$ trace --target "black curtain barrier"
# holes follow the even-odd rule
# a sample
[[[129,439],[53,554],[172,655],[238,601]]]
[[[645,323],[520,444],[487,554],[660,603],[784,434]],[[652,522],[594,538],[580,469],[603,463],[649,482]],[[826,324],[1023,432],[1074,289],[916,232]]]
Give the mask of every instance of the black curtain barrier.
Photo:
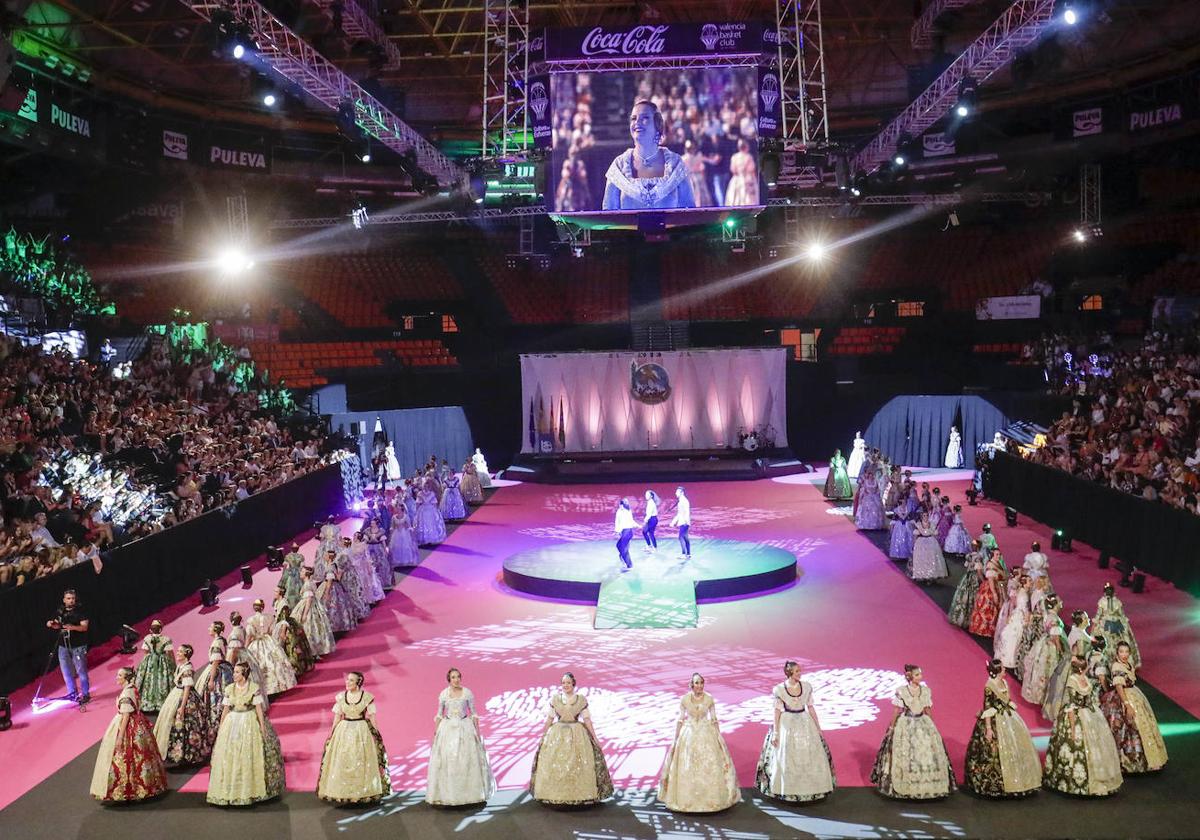
[[[90,562],[0,593],[0,693],[9,692],[35,678],[44,667],[55,635],[44,626],[61,603],[63,590],[75,589],[89,616],[89,637],[92,647],[103,643],[116,634],[122,624],[141,621],[169,605],[195,595],[205,579],[217,579],[263,553],[268,545],[277,545],[312,526],[314,521],[344,510],[340,466],[332,465],[153,535],[119,547],[105,554],[102,572],[97,576]]]
[[[1032,463],[1005,453],[997,453],[986,472],[985,492],[987,496],[1055,529],[1062,529],[1072,537],[1167,581],[1194,595],[1200,595],[1200,516],[1081,479],[1058,469]]]

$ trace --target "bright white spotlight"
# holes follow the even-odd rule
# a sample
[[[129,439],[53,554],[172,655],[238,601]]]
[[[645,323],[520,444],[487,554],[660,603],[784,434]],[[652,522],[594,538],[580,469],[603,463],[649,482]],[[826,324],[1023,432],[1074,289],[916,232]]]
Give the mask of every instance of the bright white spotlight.
[[[215,264],[222,275],[237,275],[249,270],[255,263],[238,247],[229,246],[217,253]]]
[[[814,241],[808,245],[806,253],[807,257],[811,260],[818,261],[824,258],[826,254],[826,246],[822,243],[818,241]]]
[[[1074,240],[1078,243],[1082,243],[1086,241],[1087,237],[1086,233],[1081,229],[1075,229],[1073,232],[1073,236]]]
[[[236,59],[241,59],[245,54],[245,47],[240,43],[233,46],[233,57]]]
[[[262,100],[264,105],[268,107],[272,107],[277,103],[277,98],[274,93],[269,92],[264,95]]]
[[[970,111],[969,107],[964,104],[959,104],[956,108],[956,113],[958,117],[963,118],[967,117],[969,115]]]
[[[851,187],[850,191],[853,197],[861,197],[861,190],[857,187]]]
[[[370,163],[372,158],[371,154],[368,150],[368,152],[364,152],[360,158],[360,161],[364,163]]]
[[[906,162],[905,155],[897,153],[893,158],[893,162],[898,166],[904,166]]]
[[[1073,8],[1067,7],[1063,14],[1063,19],[1066,24],[1073,27],[1078,21],[1078,14]]]

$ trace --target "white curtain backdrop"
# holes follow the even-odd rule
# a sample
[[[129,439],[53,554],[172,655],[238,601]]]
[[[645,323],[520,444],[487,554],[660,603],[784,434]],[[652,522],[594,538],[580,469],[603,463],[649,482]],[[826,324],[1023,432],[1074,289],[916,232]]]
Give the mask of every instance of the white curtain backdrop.
[[[543,441],[549,440],[555,451],[571,452],[712,449],[738,445],[739,432],[772,428],[776,445],[786,446],[785,348],[702,350],[655,353],[568,353],[521,356],[522,392],[521,440],[523,453],[544,452]],[[631,367],[655,363],[667,373],[671,392],[665,401],[652,405],[637,399],[631,390]]]

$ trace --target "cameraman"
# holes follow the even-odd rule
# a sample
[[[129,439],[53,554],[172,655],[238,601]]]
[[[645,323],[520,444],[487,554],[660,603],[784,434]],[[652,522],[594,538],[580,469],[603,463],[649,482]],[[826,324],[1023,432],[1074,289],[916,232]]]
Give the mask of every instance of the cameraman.
[[[58,610],[55,618],[46,622],[47,627],[60,632],[60,637],[57,650],[60,667],[68,693],[67,699],[84,703],[90,702],[90,690],[87,667],[87,644],[88,618],[79,606],[75,590],[69,589],[63,593],[63,604]],[[76,678],[79,690],[77,693]]]

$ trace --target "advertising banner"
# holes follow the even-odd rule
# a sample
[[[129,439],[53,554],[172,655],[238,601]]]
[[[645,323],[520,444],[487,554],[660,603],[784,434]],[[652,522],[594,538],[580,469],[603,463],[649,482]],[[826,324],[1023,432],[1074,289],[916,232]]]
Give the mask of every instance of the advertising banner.
[[[656,58],[761,54],[772,39],[764,39],[764,24],[759,22],[700,23],[614,26],[598,26],[547,30],[545,37],[545,57],[548,62],[613,58]]]
[[[978,301],[976,307],[976,320],[1038,319],[1040,317],[1041,295],[1019,295],[1017,296],[1003,296],[983,298]]]
[[[779,76],[774,69],[760,68],[758,91],[759,100],[758,105],[758,137],[777,137],[781,135],[782,113],[782,95]]]
[[[265,138],[260,135],[228,132],[213,132],[209,137],[204,156],[204,162],[209,166],[253,172],[270,173],[270,150]]]
[[[1173,126],[1193,117],[1195,109],[1195,91],[1178,79],[1129,92],[1125,117],[1125,129],[1134,134]]]
[[[227,343],[239,345],[246,342],[278,342],[280,338],[280,329],[278,324],[234,324],[222,321],[218,321],[211,324],[211,332],[213,336]]]
[[[931,132],[922,136],[922,150],[923,158],[927,159],[948,156],[953,156],[956,152],[955,138],[945,132]]]

